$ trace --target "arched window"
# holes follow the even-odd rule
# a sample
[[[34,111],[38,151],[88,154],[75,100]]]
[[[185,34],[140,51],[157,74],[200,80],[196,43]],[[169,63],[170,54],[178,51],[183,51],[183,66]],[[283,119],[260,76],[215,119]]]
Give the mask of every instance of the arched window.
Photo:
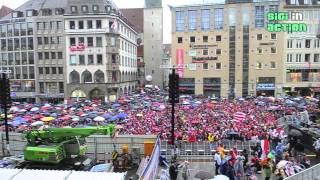
[[[99,70],[95,72],[94,77],[94,82],[97,83],[104,83],[105,79],[104,81],[104,73],[100,70]]]
[[[85,83],[91,83],[92,81],[92,74],[88,71],[87,70],[83,72],[81,77],[84,84]]]
[[[80,83],[80,76],[78,72],[74,70],[70,73],[70,79],[69,80],[71,84],[76,83]]]

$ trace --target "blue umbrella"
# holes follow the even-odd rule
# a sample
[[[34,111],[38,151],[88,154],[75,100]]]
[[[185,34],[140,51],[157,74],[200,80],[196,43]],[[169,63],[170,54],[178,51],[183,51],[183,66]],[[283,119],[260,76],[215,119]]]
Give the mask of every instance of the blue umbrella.
[[[113,116],[112,118],[111,116],[111,121],[114,121],[118,119],[118,116]]]
[[[103,114],[102,117],[105,117],[103,118],[108,119],[112,117],[110,114],[106,113],[107,114]]]
[[[128,115],[124,113],[121,113],[116,116],[120,119],[126,119],[124,118],[128,117]]]
[[[122,105],[118,104],[114,104],[113,103],[112,108],[120,107]]]

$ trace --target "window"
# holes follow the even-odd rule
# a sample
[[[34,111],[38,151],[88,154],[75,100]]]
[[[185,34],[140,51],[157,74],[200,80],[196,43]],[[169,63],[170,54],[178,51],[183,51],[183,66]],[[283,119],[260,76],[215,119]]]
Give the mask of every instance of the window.
[[[216,69],[221,69],[221,63],[216,63]]]
[[[305,42],[305,48],[310,48],[311,40],[310,39],[306,39]]]
[[[314,62],[320,62],[319,56],[318,52],[317,54],[314,54]]]
[[[314,48],[320,48],[320,39],[315,39],[314,42]],[[320,18],[320,14],[319,12],[319,16]]]
[[[305,54],[305,62],[310,62],[310,54]]]
[[[181,32],[184,31],[184,12],[182,11],[176,11],[176,30],[177,32]]]
[[[221,55],[221,49],[216,49],[216,55]]]
[[[92,29],[93,27],[92,20],[88,20],[87,23],[87,27],[88,29]]]
[[[49,67],[45,67],[45,72],[46,74],[50,74],[50,68]]]
[[[45,16],[51,16],[52,14],[52,10],[50,9],[43,9],[42,11],[42,15]]]
[[[39,82],[39,87],[40,93],[44,93],[44,88],[45,90],[44,86],[44,82]]]
[[[76,45],[76,40],[73,36],[71,39],[70,37],[70,46],[72,46]]]
[[[287,62],[290,63],[292,62],[292,54],[287,54]]]
[[[273,61],[270,62],[270,67],[271,69],[275,69],[276,67],[276,63]]]
[[[178,43],[183,43],[183,38],[181,37],[176,38],[178,39]]]
[[[43,53],[42,52],[38,52],[38,59],[41,60],[43,59]]]
[[[87,13],[88,11],[88,6],[84,5],[80,7],[82,8],[81,9],[83,13]]]
[[[112,54],[112,63],[116,63],[116,54]]]
[[[203,63],[203,70],[208,70],[208,63]]]
[[[56,59],[56,53],[55,52],[51,52],[51,59]]]
[[[28,17],[32,17],[33,15],[33,10],[28,10],[26,16]]]
[[[77,13],[77,6],[71,6],[71,13]]]
[[[276,33],[271,33],[271,38],[272,40],[276,40],[277,38],[277,37]]]
[[[28,40],[28,48],[29,50],[33,50],[33,37],[29,37]]]
[[[33,35],[33,23],[29,22],[27,24],[27,31],[28,35]]]
[[[97,5],[93,5],[92,8],[93,12],[98,12],[99,10],[99,6]]]
[[[27,26],[26,28],[26,23],[21,23],[20,26],[20,30],[21,36],[25,36],[26,34]],[[1,33],[1,28],[0,31]]]
[[[296,40],[296,48],[302,48],[302,40]],[[291,39],[291,41],[292,41],[292,40]],[[291,46],[292,48],[292,45]]]
[[[89,47],[93,47],[93,37],[87,37],[87,46]]]
[[[47,45],[49,44],[49,38],[48,37],[44,37],[44,44]]]
[[[52,74],[57,74],[56,67],[52,67]]]
[[[42,45],[42,37],[37,37],[37,41],[38,45]]]
[[[78,37],[78,44],[83,44],[84,42],[84,37]]]
[[[64,40],[63,42],[63,37],[62,36],[58,36],[57,39],[58,40],[57,43],[59,44],[63,44]]]
[[[223,15],[224,17],[223,13],[223,9],[222,8],[219,8],[215,9],[215,29],[219,29],[217,30],[223,29],[224,18]]]
[[[193,10],[189,10],[188,12],[189,24],[188,22],[189,26],[189,31],[193,31],[196,30],[197,25],[196,20],[197,20],[196,13],[197,15],[197,11]]]
[[[63,29],[62,21],[58,21],[56,22],[57,24],[57,29]]]
[[[78,28],[80,29],[84,29],[84,21],[78,21]]]
[[[75,21],[69,21],[69,28],[71,29],[75,29]]]
[[[57,38],[55,37],[50,37],[50,43],[53,44],[57,44]]]
[[[102,47],[102,37],[96,37],[96,47]]]
[[[102,27],[101,20],[96,20],[96,29],[101,29]]]
[[[193,36],[190,37],[190,42],[194,42],[193,43],[195,42],[195,37]]]
[[[201,10],[201,29],[205,31],[209,30],[210,28],[210,10],[208,9],[205,9]]]
[[[102,65],[103,63],[103,59],[102,54],[98,54],[97,57],[97,63],[98,65]]]
[[[45,57],[46,60],[50,59],[50,55],[49,52],[46,52],[44,53]]]
[[[37,69],[39,69],[39,74],[43,74],[43,68],[41,67]]]
[[[292,48],[293,40],[289,39],[287,41],[287,48]]]
[[[262,40],[262,34],[257,34],[257,40]]]
[[[58,72],[59,74],[63,74],[63,67],[58,67]]]
[[[59,84],[59,93],[64,93],[64,83],[62,82],[57,83]]]
[[[265,17],[264,13],[265,9],[264,11],[264,6],[256,6],[255,9],[255,27],[258,28],[263,28],[264,26],[264,15]]]
[[[92,55],[88,55],[88,65],[90,65],[94,64],[94,56]]]
[[[203,49],[203,55],[208,55],[208,49]]]
[[[203,40],[204,44],[206,42],[208,42],[208,36],[203,36]]]
[[[83,55],[79,55],[79,65],[85,65],[85,56]]]
[[[58,52],[58,59],[63,59],[63,53],[62,52]]]
[[[259,62],[257,64],[257,69],[262,69],[262,64],[263,63]]]
[[[276,47],[271,47],[271,53],[274,54],[276,53]]]
[[[257,52],[258,54],[262,54],[262,48],[257,48]]]
[[[217,35],[216,37],[216,41],[221,41],[221,35]]]
[[[77,65],[78,64],[77,60],[77,56],[75,55],[70,55],[70,65]]]
[[[296,54],[296,62],[302,62],[302,54]]]

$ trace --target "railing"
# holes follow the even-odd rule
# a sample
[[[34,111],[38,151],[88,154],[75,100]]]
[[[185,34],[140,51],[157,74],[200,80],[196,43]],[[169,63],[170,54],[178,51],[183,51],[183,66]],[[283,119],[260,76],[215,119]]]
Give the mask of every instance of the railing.
[[[286,178],[283,180],[315,180],[320,178],[320,164],[318,164],[314,166],[298,173],[292,176]]]

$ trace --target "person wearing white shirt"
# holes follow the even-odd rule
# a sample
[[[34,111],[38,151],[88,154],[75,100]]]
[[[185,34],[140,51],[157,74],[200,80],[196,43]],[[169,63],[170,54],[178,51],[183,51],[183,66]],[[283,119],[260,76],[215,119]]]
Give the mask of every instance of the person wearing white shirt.
[[[219,174],[219,170],[221,163],[222,159],[221,161],[221,156],[219,151],[216,151],[214,156],[215,166],[215,172],[217,176]]]

